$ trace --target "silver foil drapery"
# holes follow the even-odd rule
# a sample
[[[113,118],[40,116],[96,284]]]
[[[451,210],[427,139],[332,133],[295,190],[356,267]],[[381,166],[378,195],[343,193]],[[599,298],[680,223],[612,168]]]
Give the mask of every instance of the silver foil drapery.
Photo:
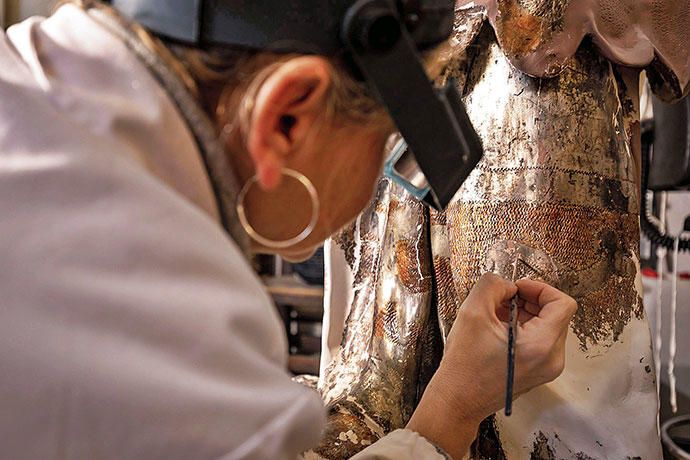
[[[329,409],[329,423],[322,446],[308,454],[313,458],[348,458],[388,432],[405,425],[442,356],[444,342],[461,304],[484,269],[488,250],[504,241],[514,241],[547,254],[556,266],[558,286],[579,301],[579,309],[569,328],[566,371],[555,381],[522,396],[515,402],[512,418],[497,414],[483,422],[470,455],[472,459],[661,459],[657,425],[657,399],[649,330],[642,303],[639,269],[639,70],[621,67],[606,58],[594,41],[586,39],[540,79],[525,73],[515,49],[505,49],[508,40],[534,51],[549,40],[546,28],[499,30],[498,40],[486,17],[498,28],[491,2],[477,2],[475,6],[459,8],[451,48],[440,55],[446,62],[440,80],[454,79],[461,89],[468,113],[482,140],[486,154],[445,213],[429,212],[386,179],[381,181],[373,204],[328,244],[327,326],[324,369],[318,386]],[[529,2],[504,1],[497,4],[545,20],[568,10],[567,2],[550,2],[551,8],[541,11]],[[686,78],[677,72],[671,84]],[[666,92],[682,91],[677,85]]]

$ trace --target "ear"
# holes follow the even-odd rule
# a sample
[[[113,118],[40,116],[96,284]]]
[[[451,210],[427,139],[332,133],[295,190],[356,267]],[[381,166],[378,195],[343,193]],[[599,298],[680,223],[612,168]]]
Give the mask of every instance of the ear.
[[[332,67],[325,58],[313,56],[305,56],[292,59],[282,65],[267,78],[258,91],[250,123],[247,139],[247,147],[254,164],[260,185],[265,189],[271,189],[279,184],[281,177],[280,172],[288,155],[304,140],[313,126],[324,113],[328,88],[332,80]]]

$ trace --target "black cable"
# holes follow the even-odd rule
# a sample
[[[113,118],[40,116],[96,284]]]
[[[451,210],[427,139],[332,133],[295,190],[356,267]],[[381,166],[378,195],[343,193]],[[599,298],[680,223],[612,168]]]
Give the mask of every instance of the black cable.
[[[649,179],[650,161],[653,150],[653,132],[647,132],[642,135],[642,186],[641,207],[641,228],[646,237],[653,243],[670,251],[675,249],[675,238],[668,235],[654,223],[652,221],[652,210],[648,207],[646,195],[648,189]],[[679,252],[690,252],[690,239],[681,238],[679,242]]]

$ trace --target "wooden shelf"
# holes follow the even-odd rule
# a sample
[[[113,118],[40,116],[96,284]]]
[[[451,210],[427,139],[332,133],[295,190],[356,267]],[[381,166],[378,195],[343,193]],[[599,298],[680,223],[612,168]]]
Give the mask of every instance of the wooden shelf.
[[[289,306],[295,310],[301,315],[320,319],[323,314],[323,301],[324,291],[322,287],[308,285],[304,282],[295,276],[282,276],[278,277],[262,277],[263,281],[276,304],[280,305]]]
[[[296,375],[303,374],[318,375],[319,371],[320,358],[318,354],[313,355],[290,355],[288,361],[288,367],[291,372]]]
[[[289,330],[291,344],[299,354],[289,355],[288,368],[295,375],[305,374],[318,375],[320,361],[320,325],[323,315],[323,307],[324,291],[322,287],[309,285],[296,275],[285,275],[281,276],[265,276],[261,279],[278,307]]]

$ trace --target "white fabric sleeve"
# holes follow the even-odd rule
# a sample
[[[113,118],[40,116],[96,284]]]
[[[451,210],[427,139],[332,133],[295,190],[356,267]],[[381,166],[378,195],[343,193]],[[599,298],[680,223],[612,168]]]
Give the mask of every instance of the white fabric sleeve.
[[[51,20],[31,19],[0,34],[0,291],[0,458],[5,459],[126,460],[290,459],[318,442],[325,412],[317,393],[292,382],[286,370],[287,348],[284,330],[265,290],[238,248],[210,216],[214,201],[208,202],[210,188],[194,140],[165,92],[123,44],[74,5],[66,5]]]
[[[450,457],[416,432],[409,430],[401,429],[393,432],[382,438],[352,458],[352,460],[444,460],[450,459]]]
[[[423,437],[414,431],[404,429],[400,429],[390,433],[382,438],[350,459],[352,460],[452,460],[450,456],[441,449],[435,446]],[[297,460],[325,460],[317,454],[310,453],[303,456],[299,456]]]
[[[29,137],[3,137],[0,128],[0,272],[0,435],[3,459],[165,459],[291,459],[318,442],[324,414],[318,394],[293,382],[285,369],[287,349],[284,331],[265,291],[236,246],[208,216],[133,163],[108,150],[114,145],[83,132],[71,133],[69,122],[52,119],[50,124],[40,124],[44,112],[33,112],[46,143],[39,145]],[[12,119],[5,119],[0,125],[12,129]],[[12,139],[23,139],[19,146]]]

